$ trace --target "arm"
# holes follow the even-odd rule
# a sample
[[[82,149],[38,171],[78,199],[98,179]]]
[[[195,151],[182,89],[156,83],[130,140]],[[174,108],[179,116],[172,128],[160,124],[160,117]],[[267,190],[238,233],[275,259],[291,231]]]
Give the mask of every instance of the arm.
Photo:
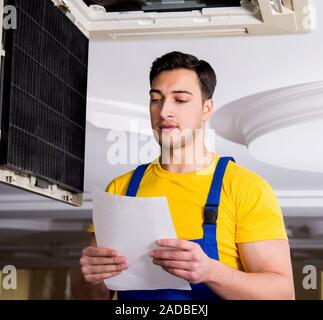
[[[245,271],[245,272],[236,270],[224,264],[214,260],[211,262],[213,266],[207,276],[205,282],[212,290],[216,292],[225,299],[294,299],[294,289],[293,278],[288,241],[284,240],[271,240],[265,241],[242,243],[238,244],[239,251]]]
[[[216,260],[209,258],[203,251],[199,245],[185,240],[172,239],[158,240],[157,244],[162,247],[172,247],[172,250],[156,250],[150,255],[154,258],[153,262],[172,274],[185,279],[193,283],[204,283],[208,286],[221,297],[225,299],[294,299],[294,288],[288,241],[284,240],[275,240],[243,243],[239,244],[239,251],[245,271],[236,270]]]

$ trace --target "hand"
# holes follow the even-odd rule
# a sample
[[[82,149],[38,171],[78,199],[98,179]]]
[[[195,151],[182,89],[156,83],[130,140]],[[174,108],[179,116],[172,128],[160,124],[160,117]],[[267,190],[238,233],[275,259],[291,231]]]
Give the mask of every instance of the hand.
[[[115,276],[119,274],[124,270],[128,268],[128,265],[125,256],[119,256],[117,251],[113,249],[109,248],[95,247],[87,247],[83,249],[81,259],[80,257],[81,270],[86,281],[93,284],[97,284],[101,282],[105,279]]]
[[[162,239],[156,241],[156,244],[161,247],[170,247],[175,249],[154,250],[150,252],[150,256],[153,257],[153,263],[162,267],[166,271],[174,275],[184,279],[194,284],[204,282],[208,279],[208,274],[213,266],[214,260],[208,257],[197,243],[189,241],[177,239]]]

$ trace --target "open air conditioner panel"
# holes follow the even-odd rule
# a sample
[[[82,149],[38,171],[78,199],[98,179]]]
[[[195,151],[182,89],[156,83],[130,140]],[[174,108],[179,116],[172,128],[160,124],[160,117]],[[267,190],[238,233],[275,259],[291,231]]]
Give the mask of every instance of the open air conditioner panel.
[[[135,0],[131,1],[127,0],[51,0],[58,5],[65,7],[70,17],[74,22],[89,38],[103,40],[153,38],[161,37],[206,36],[229,36],[293,34],[310,32],[312,27],[310,12],[309,0],[212,0]]]
[[[240,0],[185,0],[187,1],[181,0],[118,0],[83,0],[88,6],[93,5],[99,5],[104,7],[107,12],[117,12],[136,11],[151,12],[155,11],[160,12],[169,12],[197,10],[201,10],[206,8],[227,7],[240,6]]]

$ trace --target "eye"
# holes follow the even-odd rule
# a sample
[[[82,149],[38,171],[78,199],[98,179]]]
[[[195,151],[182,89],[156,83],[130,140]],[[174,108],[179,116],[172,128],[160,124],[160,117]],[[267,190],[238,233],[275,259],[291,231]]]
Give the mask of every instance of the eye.
[[[161,98],[151,98],[151,103],[159,103],[161,100]]]
[[[182,103],[180,104],[184,103],[188,102],[188,101],[180,99],[176,99],[177,104],[178,103]]]

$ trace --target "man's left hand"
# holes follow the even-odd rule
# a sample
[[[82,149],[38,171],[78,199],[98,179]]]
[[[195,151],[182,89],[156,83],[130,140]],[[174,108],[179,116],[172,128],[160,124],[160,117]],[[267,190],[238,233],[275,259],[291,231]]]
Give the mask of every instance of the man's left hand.
[[[194,284],[205,282],[212,267],[214,267],[214,260],[208,257],[201,248],[199,244],[190,241],[177,239],[162,239],[156,241],[156,244],[161,247],[167,247],[168,249],[150,251],[150,256],[153,257],[153,263],[162,267],[166,271],[174,275],[182,278]]]

